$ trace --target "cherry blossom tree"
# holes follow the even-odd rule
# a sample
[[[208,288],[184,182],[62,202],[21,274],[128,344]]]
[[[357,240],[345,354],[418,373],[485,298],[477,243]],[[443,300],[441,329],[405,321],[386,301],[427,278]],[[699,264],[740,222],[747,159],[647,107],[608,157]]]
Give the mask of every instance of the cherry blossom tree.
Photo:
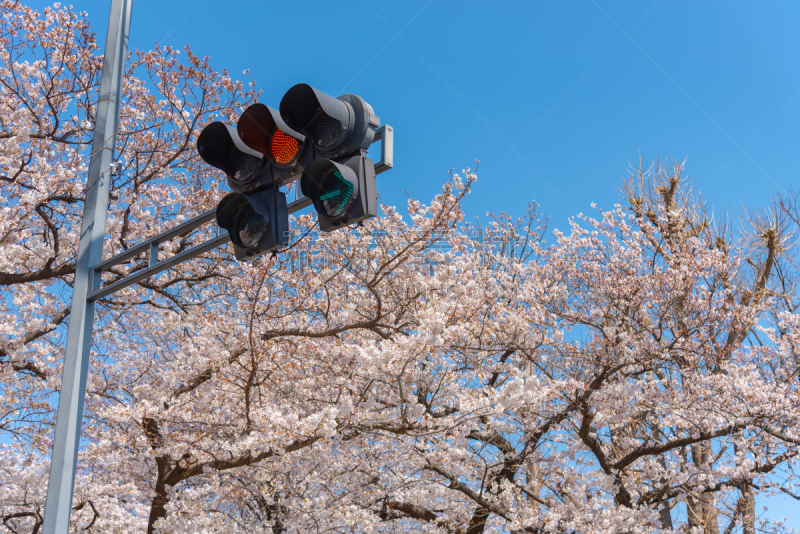
[[[500,214],[487,225],[466,220],[461,207],[476,174],[451,175],[428,205],[411,198],[403,211],[384,205],[380,216],[335,234],[315,234],[313,214],[292,218],[292,246],[278,254],[239,265],[226,246],[99,301],[71,526],[74,532],[452,533],[780,532],[784,525],[757,515],[755,495],[779,492],[797,497],[794,471],[800,449],[798,376],[800,327],[792,235],[799,218],[795,196],[784,195],[769,209],[745,213],[741,230],[714,220],[708,207],[693,197],[681,163],[636,168],[621,190],[626,204],[569,221],[568,232],[553,231],[534,205],[519,221]],[[15,1],[0,2],[0,140],[0,287],[0,374],[2,378],[0,515],[4,529],[15,533],[40,532],[91,131],[102,60],[85,16],[57,5],[38,14]],[[199,162],[193,146],[202,127],[214,120],[234,121],[241,109],[259,98],[251,83],[241,84],[188,51],[161,48],[129,55],[117,148],[129,167],[113,184],[105,252],[109,256],[210,208],[222,197],[222,177]],[[160,254],[173,255],[207,236],[201,232],[164,245]],[[106,274],[110,282],[146,266],[145,258],[135,258]]]

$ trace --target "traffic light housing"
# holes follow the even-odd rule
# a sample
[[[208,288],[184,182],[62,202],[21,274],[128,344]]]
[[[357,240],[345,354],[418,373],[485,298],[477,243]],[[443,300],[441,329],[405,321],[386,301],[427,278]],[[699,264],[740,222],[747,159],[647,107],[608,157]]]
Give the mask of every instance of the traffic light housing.
[[[374,115],[373,108],[357,95],[349,94],[334,98],[306,84],[298,84],[289,89],[280,102],[280,114],[288,127],[307,137],[317,153],[317,157],[324,157],[335,160],[358,154],[362,150],[367,151],[374,138],[374,131],[371,126],[377,128],[380,124],[379,118]]]
[[[202,130],[197,142],[197,150],[202,159],[212,166],[221,170],[226,174],[230,188],[237,192],[249,192],[271,185],[272,181],[268,166],[269,161],[262,157],[262,154],[243,143],[235,129],[220,122],[213,122]]]
[[[301,192],[310,198],[317,212],[320,230],[328,233],[343,226],[362,221],[377,214],[377,194],[374,165],[371,159],[361,155],[351,157],[339,163],[326,158],[318,158],[305,167],[300,182]]]
[[[241,116],[237,124],[237,134],[246,146],[262,155],[269,163],[270,176],[267,181],[278,186],[283,185],[299,178],[305,163],[309,162],[313,155],[306,147],[306,137],[289,127],[283,120],[277,111],[261,103],[256,103],[247,108]]]
[[[220,122],[214,122],[206,127],[198,138],[197,147],[200,157],[209,164],[225,172],[230,187],[233,192],[224,197],[217,207],[216,214],[218,226],[228,231],[234,246],[235,257],[239,260],[252,259],[262,254],[283,248],[288,232],[288,215],[286,195],[279,190],[274,178],[273,162],[262,153],[244,143],[235,129]],[[275,131],[270,131],[270,138],[275,137]]]
[[[304,161],[300,184],[302,193],[311,200],[318,214],[320,230],[328,232],[349,224],[362,221],[377,214],[377,193],[373,161],[364,155],[374,139],[375,130],[381,122],[374,114],[373,108],[359,96],[350,94],[334,98],[306,84],[297,84],[284,95],[279,107],[281,116],[288,127],[305,136],[313,156]]]
[[[232,242],[237,260],[251,259],[267,252],[274,251],[285,246],[285,240],[288,233],[288,216],[286,194],[273,187],[251,194],[233,192],[224,197],[217,207],[216,214],[218,225],[228,231]]]

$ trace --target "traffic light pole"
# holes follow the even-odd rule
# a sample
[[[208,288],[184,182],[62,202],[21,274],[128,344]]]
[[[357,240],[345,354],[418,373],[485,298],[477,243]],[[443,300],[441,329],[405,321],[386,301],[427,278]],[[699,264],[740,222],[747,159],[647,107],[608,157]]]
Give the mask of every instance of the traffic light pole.
[[[129,36],[133,0],[112,0],[91,154],[78,253],[75,268],[72,302],[63,368],[43,525],[43,534],[64,534],[68,532],[78,451],[94,319],[94,301],[88,301],[87,296],[95,287],[94,265],[101,261],[109,195],[121,95],[122,80]]]

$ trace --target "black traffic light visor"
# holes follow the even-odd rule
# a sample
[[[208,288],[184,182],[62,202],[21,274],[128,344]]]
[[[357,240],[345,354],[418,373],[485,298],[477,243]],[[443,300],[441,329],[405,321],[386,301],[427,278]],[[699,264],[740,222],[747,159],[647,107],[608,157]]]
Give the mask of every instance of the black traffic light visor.
[[[197,140],[197,150],[202,159],[211,165],[221,170],[226,171],[228,158],[231,148],[235,146],[226,125],[220,122],[214,122],[204,128]]]
[[[353,204],[359,193],[358,179],[354,171],[350,168],[327,159],[321,158],[312,162],[304,169],[301,179],[301,187],[302,193],[313,201],[316,210],[321,214],[331,219],[336,219],[346,216],[348,210]]]
[[[298,84],[289,89],[280,102],[280,114],[289,127],[300,132],[313,139],[315,143],[325,146],[334,145],[344,133],[351,129],[354,118],[352,108],[344,102],[315,89],[307,84]],[[316,126],[335,132],[339,134],[330,139],[321,139],[326,135],[312,126],[316,122]]]
[[[261,103],[257,103],[245,109],[237,124],[237,132],[243,143],[253,150],[257,151],[278,164],[284,164],[293,163],[300,151],[305,137],[292,129],[285,123],[277,111]]]
[[[221,122],[214,122],[202,130],[197,142],[197,150],[202,159],[211,165],[223,171],[230,177],[236,177],[237,169],[231,168],[231,163],[244,160],[251,156],[259,159],[263,156],[258,152],[253,150],[243,143],[233,128]]]

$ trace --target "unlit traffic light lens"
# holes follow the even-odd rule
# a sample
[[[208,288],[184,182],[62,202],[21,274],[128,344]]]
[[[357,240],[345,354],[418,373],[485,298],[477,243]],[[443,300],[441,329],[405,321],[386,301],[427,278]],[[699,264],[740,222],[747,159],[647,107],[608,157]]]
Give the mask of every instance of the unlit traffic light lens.
[[[241,217],[237,222],[237,225],[234,231],[238,239],[240,246],[247,248],[257,245],[266,230],[266,222],[263,216],[252,211],[252,208],[249,213],[243,213]]]
[[[341,122],[331,117],[320,109],[311,126],[311,135],[315,143],[322,148],[327,148],[335,144],[341,136],[343,131]]]
[[[261,154],[242,143],[235,129],[218,122],[214,122],[203,129],[197,141],[198,152],[205,162],[225,172],[228,176],[232,184],[239,186],[246,186],[253,178],[257,177],[259,170],[262,166]]]
[[[231,193],[221,201],[217,209],[217,220],[220,227],[224,228],[228,231],[232,241],[237,245],[243,248],[249,248],[257,245],[268,228],[269,221],[267,215],[256,212],[245,196],[237,193]]]
[[[231,150],[229,155],[227,171],[230,177],[235,181],[241,183],[247,182],[259,168],[261,162],[260,158],[254,156],[243,152],[234,147]]]

